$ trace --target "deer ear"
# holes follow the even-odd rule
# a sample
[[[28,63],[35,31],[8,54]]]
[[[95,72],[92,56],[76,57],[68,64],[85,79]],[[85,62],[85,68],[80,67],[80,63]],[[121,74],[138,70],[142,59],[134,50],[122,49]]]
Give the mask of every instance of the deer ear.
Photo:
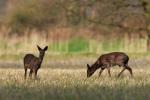
[[[90,66],[91,65],[87,64],[87,68],[90,68]]]
[[[48,46],[47,46],[44,48],[45,52],[48,48]]]
[[[42,50],[37,44],[37,47],[39,51]]]

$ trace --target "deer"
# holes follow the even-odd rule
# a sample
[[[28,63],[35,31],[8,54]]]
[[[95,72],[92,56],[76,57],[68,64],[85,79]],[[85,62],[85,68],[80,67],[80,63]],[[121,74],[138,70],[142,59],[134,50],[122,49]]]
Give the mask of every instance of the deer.
[[[45,53],[46,50],[47,52],[48,46],[44,46],[46,47],[44,49],[40,48],[37,44],[37,47],[39,51],[39,57],[37,57],[32,54],[26,54],[24,57],[24,71],[25,69],[24,77],[26,80],[27,70],[28,69],[30,69],[29,76],[31,79],[32,77],[32,73],[34,73],[34,78],[37,79],[37,73],[41,66]]]
[[[94,73],[96,70],[100,68],[100,71],[98,76],[100,77],[102,73],[104,70],[105,69],[107,69],[109,76],[110,78],[111,76],[111,75],[110,71],[111,67],[118,65],[119,67],[123,67],[122,71],[118,74],[118,77],[120,77],[122,73],[126,70],[128,70],[130,73],[132,78],[132,70],[129,66],[128,64],[129,58],[129,56],[123,52],[110,52],[112,53],[103,54],[97,59],[95,63],[90,66],[91,65],[87,64],[87,77],[91,77]]]

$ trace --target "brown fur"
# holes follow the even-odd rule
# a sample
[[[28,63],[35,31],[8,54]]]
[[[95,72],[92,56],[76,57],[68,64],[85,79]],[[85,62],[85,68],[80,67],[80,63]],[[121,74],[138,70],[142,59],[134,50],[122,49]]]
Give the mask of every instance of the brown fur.
[[[29,77],[31,78],[32,77],[32,73],[35,73],[35,78],[37,78],[37,72],[38,70],[41,66],[43,59],[43,58],[45,54],[45,52],[48,48],[48,46],[47,46],[43,49],[41,49],[38,45],[37,47],[38,49],[40,53],[39,52],[39,57],[37,57],[32,54],[26,54],[24,58],[24,66],[25,72],[24,76],[26,80],[27,69],[30,69]]]
[[[108,72],[109,76],[111,76],[110,72],[110,68],[116,65],[121,66],[119,67],[123,67],[123,69],[118,75],[118,77],[122,74],[125,69],[127,69],[130,73],[132,77],[132,70],[128,65],[129,58],[128,55],[122,52],[111,52],[113,53],[109,53],[101,55],[95,63],[91,66],[87,64],[87,77],[93,76],[92,75],[97,69],[101,68],[100,72],[99,73],[99,77],[105,68],[109,71]]]

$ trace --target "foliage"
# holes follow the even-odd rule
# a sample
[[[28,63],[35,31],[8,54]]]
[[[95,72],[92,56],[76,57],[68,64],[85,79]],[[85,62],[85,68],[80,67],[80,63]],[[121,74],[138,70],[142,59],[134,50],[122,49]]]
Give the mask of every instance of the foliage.
[[[142,0],[132,0],[134,1],[128,0],[124,1],[120,0],[111,0],[113,1],[107,0],[100,0],[102,1],[96,0],[46,0],[20,0],[15,2],[13,9],[6,13],[10,13],[7,16],[7,23],[11,28],[13,30],[17,32],[26,30],[27,28],[31,29],[35,28],[40,30],[44,30],[52,26],[80,26],[95,26],[112,27],[124,29],[124,31],[126,31],[130,30],[134,31],[133,25],[137,27],[136,30],[140,28],[145,28],[145,24],[143,20],[147,20],[143,17],[144,10],[144,6],[142,6]],[[131,19],[131,16],[135,16],[134,18],[132,17]],[[140,25],[139,24],[139,23],[144,23]],[[134,23],[129,23],[132,21]],[[136,21],[139,20],[138,22]]]
[[[86,39],[79,38],[75,38],[71,40],[70,41],[68,46],[69,48],[69,52],[83,52],[81,51],[86,52],[84,51],[88,50],[88,41],[84,40]]]
[[[60,13],[60,11],[57,11],[57,7],[58,9],[59,7],[56,2],[52,0],[53,1],[49,2],[46,0],[31,0],[33,1],[27,0],[23,0],[19,1],[15,8],[11,10],[11,14],[8,17],[8,22],[7,22],[8,24],[14,32],[18,32],[23,31],[28,28],[31,29],[35,28],[36,29],[42,30],[47,28],[50,25],[52,25],[58,21],[57,18]]]

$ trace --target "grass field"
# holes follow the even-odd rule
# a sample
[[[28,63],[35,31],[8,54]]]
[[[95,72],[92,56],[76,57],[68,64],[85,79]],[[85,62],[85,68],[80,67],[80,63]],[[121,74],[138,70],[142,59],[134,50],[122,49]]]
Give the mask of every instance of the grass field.
[[[25,70],[21,69],[13,69],[9,68],[3,69],[1,67],[0,72],[0,100],[93,100],[145,100],[143,99],[149,100],[150,98],[149,91],[150,93],[150,68],[143,68],[145,69],[139,68],[133,68],[134,77],[132,79],[130,76],[128,72],[127,71],[119,78],[116,77],[119,72],[122,69],[118,68],[113,68],[111,72],[112,73],[112,77],[108,77],[107,71],[104,71],[104,72],[100,78],[98,78],[98,71],[90,78],[86,79],[86,69],[82,68],[83,69],[58,69],[44,68],[40,70],[39,71],[38,75],[39,79],[37,80],[32,80],[30,79],[24,80],[23,75]]]

